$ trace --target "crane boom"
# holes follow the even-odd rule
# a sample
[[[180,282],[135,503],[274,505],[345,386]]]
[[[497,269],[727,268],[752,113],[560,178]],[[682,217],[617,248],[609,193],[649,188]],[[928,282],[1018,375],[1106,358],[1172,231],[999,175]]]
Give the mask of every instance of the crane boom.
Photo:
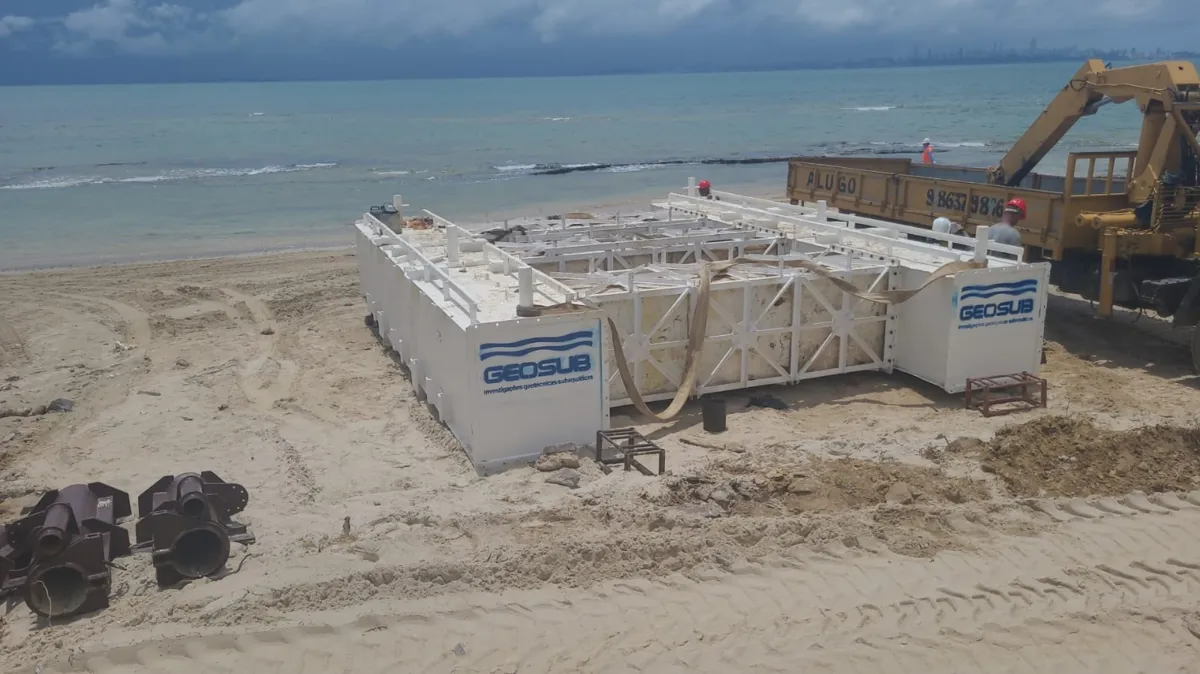
[[[1182,118],[1176,108],[1190,109],[1200,104],[1200,76],[1192,62],[1171,61],[1109,69],[1101,60],[1091,59],[1082,66],[1004,157],[998,166],[989,170],[991,182],[1016,187],[1082,117],[1094,114],[1102,105],[1135,100],[1145,116],[1139,150],[1138,164],[1135,169],[1138,197],[1147,192],[1163,171],[1179,163],[1180,148],[1170,145],[1180,134],[1194,150],[1198,149],[1195,132],[1186,124],[1178,123]]]

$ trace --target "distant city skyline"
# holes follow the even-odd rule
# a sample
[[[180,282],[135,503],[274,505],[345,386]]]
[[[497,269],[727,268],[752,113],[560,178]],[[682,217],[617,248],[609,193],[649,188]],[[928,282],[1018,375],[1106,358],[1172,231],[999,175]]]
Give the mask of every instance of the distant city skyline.
[[[1075,60],[1100,59],[1119,62],[1200,59],[1200,52],[1159,48],[1139,48],[1117,49],[1069,47],[1038,49],[1037,40],[1033,39],[1027,49],[1000,46],[997,42],[990,50],[969,50],[963,47],[947,51],[936,51],[931,48],[914,47],[911,55],[904,57],[881,57],[839,62],[831,62],[823,66],[828,68],[851,67],[892,67],[946,65],[977,65],[1034,62],[1054,62]],[[816,63],[811,67],[822,67]]]

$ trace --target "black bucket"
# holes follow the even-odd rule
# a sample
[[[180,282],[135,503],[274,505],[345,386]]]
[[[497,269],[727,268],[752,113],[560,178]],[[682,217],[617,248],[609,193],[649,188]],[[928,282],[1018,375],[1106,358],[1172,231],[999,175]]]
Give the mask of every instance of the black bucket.
[[[710,398],[702,400],[702,420],[703,428],[706,432],[713,433],[718,433],[726,430],[726,403],[724,399],[718,398]]]

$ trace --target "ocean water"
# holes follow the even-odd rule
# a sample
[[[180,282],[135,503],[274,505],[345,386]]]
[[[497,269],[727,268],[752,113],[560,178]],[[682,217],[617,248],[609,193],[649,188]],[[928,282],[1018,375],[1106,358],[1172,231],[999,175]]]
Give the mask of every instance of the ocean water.
[[[787,163],[736,163],[801,155],[917,155],[924,136],[933,139],[939,163],[985,165],[995,162],[1069,79],[1079,63],[971,67],[517,79],[291,83],[254,83],[0,88],[0,269],[156,259],[350,243],[349,221],[400,192],[412,207],[467,221],[518,213],[644,199],[682,186],[690,175],[709,179],[717,186],[783,193]],[[1063,171],[1068,149],[1133,148],[1141,121],[1136,107],[1112,105],[1081,121],[1038,170]]]

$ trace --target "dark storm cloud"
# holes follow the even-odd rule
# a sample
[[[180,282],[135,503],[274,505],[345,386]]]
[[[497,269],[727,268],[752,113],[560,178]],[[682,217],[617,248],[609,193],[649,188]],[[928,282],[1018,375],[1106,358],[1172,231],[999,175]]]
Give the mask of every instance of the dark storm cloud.
[[[794,0],[5,0],[0,11],[0,82],[36,80],[35,73],[102,72],[104,60],[144,69],[147,79],[163,79],[167,67],[202,72],[207,61],[213,78],[237,77],[236,64],[242,55],[248,73],[267,62],[279,77],[297,76],[312,64],[341,63],[352,74],[355,54],[335,50],[356,49],[362,69],[372,70],[379,51],[395,50],[424,58],[430,74],[441,74],[445,64],[485,52],[488,58],[520,62],[553,53],[561,66],[584,59],[570,47],[593,50],[616,45],[642,53],[644,65],[671,51],[663,46],[672,41],[694,50],[696,41],[705,41],[737,62],[752,64],[773,52],[798,59],[805,57],[872,55],[908,48],[990,47],[993,43],[1024,47],[1032,37],[1043,43],[1109,47],[1187,47],[1200,19],[1191,0]],[[407,63],[405,74],[421,74],[419,64]]]

